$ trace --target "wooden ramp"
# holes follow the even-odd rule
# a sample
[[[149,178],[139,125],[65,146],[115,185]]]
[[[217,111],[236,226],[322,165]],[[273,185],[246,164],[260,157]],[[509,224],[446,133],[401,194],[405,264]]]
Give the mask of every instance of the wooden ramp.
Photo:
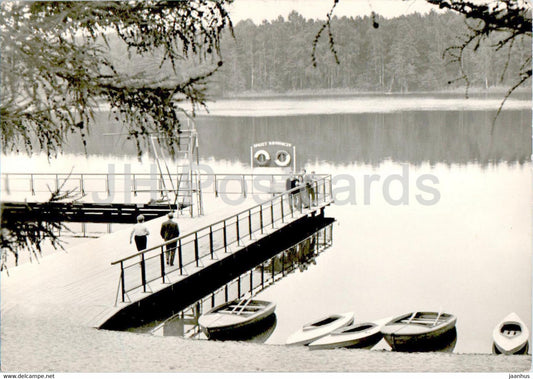
[[[98,327],[123,308],[168,286],[184,277],[178,270],[165,274],[165,280],[151,280],[146,289],[142,287],[127,291],[127,302],[120,301],[121,285],[121,271],[117,265],[111,265],[111,262],[124,261],[135,252],[135,247],[129,243],[131,228],[127,228],[99,238],[87,241],[42,259],[39,264],[25,264],[18,267],[9,268],[9,275],[5,270],[1,274],[1,313],[18,311],[17,305],[22,304],[36,312],[46,312],[53,308],[55,314],[60,310],[66,322],[94,327]],[[207,228],[237,215],[237,225],[252,226],[251,218],[239,220],[238,214],[252,214],[251,209],[258,206],[258,197],[250,197],[239,202],[239,204],[230,205],[213,196],[205,201],[207,215],[194,218],[177,218],[182,236],[194,235],[196,231]],[[261,217],[261,233],[243,233],[240,239],[237,230],[237,241],[225,245],[224,254],[231,254],[244,246],[295,220],[317,211],[316,207],[299,211],[289,210],[289,193],[272,198],[280,198],[279,206],[273,206],[265,216],[265,226]],[[160,225],[166,218],[160,217],[145,223],[149,230],[148,246],[160,245],[164,242],[159,235]],[[201,265],[190,265],[184,268],[190,274],[207,266],[217,259],[220,254],[221,234],[217,238],[219,247],[213,259],[205,255],[205,243],[197,247],[203,251]],[[322,208],[332,202],[330,190],[328,196],[324,196],[318,205]],[[147,275],[151,277],[150,270],[157,271],[157,265],[147,268]],[[258,227],[256,218],[254,228]],[[270,216],[271,224],[266,220]]]

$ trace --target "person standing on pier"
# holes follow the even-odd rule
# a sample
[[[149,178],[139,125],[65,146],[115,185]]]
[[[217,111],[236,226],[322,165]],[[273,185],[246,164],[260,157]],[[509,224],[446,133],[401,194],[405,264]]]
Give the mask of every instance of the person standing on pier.
[[[290,176],[287,178],[286,183],[286,189],[287,191],[291,191],[289,195],[289,203],[291,211],[295,208],[298,209],[298,201],[297,190],[294,189],[299,186],[299,181],[297,177],[295,176],[294,172],[291,172]]]
[[[147,245],[147,237],[150,233],[144,223],[144,216],[140,214],[137,218],[137,223],[134,227],[130,235],[130,245],[134,237],[137,249],[139,251],[145,250]]]
[[[162,223],[160,233],[161,237],[166,241],[168,241],[177,238],[180,234],[178,225],[173,219],[173,213],[168,213],[168,220]],[[166,243],[166,263],[171,266],[175,265],[174,264],[174,259],[176,250],[177,242]]]

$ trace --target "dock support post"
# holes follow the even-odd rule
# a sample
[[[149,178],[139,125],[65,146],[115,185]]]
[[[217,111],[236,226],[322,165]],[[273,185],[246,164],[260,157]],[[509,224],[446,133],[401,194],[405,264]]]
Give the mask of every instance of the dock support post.
[[[241,276],[239,276],[237,280],[238,294],[238,298],[242,297],[241,296]]]
[[[225,302],[228,302],[228,286],[226,283],[224,290],[224,294]]]
[[[253,269],[251,269],[250,272],[250,293],[253,293]]]

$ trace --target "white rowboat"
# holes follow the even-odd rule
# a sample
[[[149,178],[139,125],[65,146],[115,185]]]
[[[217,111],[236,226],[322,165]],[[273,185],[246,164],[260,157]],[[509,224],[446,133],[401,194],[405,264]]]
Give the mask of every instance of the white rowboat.
[[[352,323],[354,318],[353,312],[330,315],[305,325],[299,330],[288,337],[286,343],[288,345],[306,345],[332,332],[337,329],[348,325]]]
[[[493,331],[493,351],[498,354],[512,355],[513,354],[527,354],[528,347],[529,331],[525,324],[515,312],[508,315],[501,321],[497,324]]]
[[[382,334],[380,331],[380,326],[371,322],[367,322],[343,327],[309,344],[309,348],[313,350],[318,349],[351,348],[365,348],[369,349],[379,342],[382,338]]]

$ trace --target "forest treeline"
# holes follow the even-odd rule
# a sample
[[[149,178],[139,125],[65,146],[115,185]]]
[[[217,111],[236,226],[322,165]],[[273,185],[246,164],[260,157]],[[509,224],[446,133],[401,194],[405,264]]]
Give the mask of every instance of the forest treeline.
[[[241,21],[234,28],[235,38],[227,35],[222,39],[223,68],[215,75],[212,90],[219,95],[228,95],[248,92],[348,89],[356,91],[395,92],[438,91],[465,86],[465,81],[453,81],[462,75],[458,64],[451,63],[451,57],[442,55],[448,47],[461,44],[467,32],[467,27],[463,16],[451,12],[445,13],[432,12],[422,15],[416,13],[387,20],[380,17],[333,18],[331,24],[336,50],[340,63],[336,63],[329,46],[328,33],[323,33],[317,46],[317,66],[313,68],[312,59],[313,41],[323,22],[307,19],[294,11],[285,19],[281,17],[271,22],[265,21],[260,25],[254,24],[251,20]],[[517,81],[520,64],[526,56],[531,56],[531,40],[514,42],[512,54],[506,48],[498,50],[490,43],[479,46],[476,51],[468,50],[464,58],[463,67],[473,87],[486,88],[497,86],[511,86]]]
[[[221,48],[223,65],[208,81],[208,92],[213,96],[234,96],[250,94],[343,90],[354,92],[371,92],[400,93],[419,91],[443,91],[457,88],[464,89],[466,83],[462,80],[454,80],[462,76],[461,67],[444,51],[462,43],[468,31],[464,16],[452,12],[442,13],[432,12],[423,15],[416,13],[387,20],[379,16],[333,18],[331,24],[334,45],[340,64],[336,63],[329,44],[328,33],[323,33],[316,47],[316,68],[312,62],[313,42],[324,21],[306,19],[295,11],[286,18],[280,17],[274,21],[264,21],[258,26],[250,20],[241,21],[234,26],[234,37],[228,32],[222,37]],[[513,41],[511,55],[508,48],[497,49],[495,41],[487,41],[475,49],[465,49],[463,56],[463,70],[468,76],[471,87],[485,89],[495,87],[511,88],[518,80],[522,62],[531,54],[531,38]],[[119,68],[129,71],[144,70],[161,72],[161,77],[175,77],[168,62],[160,66],[161,55],[156,54],[150,58],[138,56],[131,60],[123,59],[127,52],[117,39],[111,39],[111,51]],[[188,60],[182,63],[178,74],[181,80],[209,70],[208,65],[215,66],[217,62]]]

